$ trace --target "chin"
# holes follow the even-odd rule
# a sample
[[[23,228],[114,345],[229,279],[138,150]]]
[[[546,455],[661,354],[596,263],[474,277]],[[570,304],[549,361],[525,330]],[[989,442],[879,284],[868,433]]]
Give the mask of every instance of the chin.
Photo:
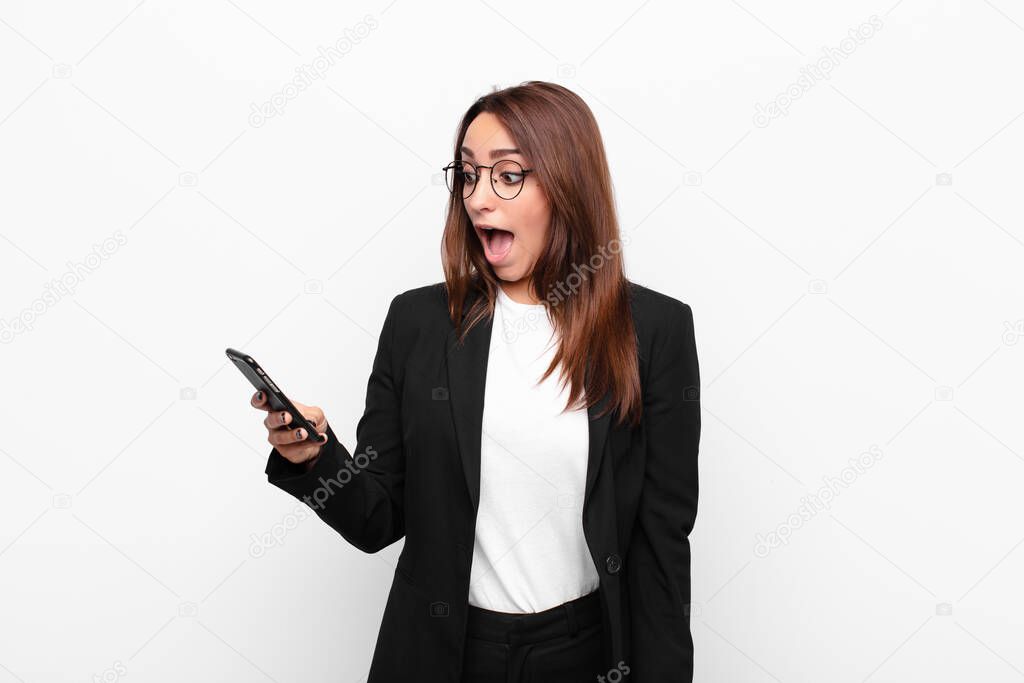
[[[520,281],[524,276],[520,268],[514,265],[505,265],[503,266],[492,266],[492,269],[498,277],[501,280],[508,283],[515,283]]]

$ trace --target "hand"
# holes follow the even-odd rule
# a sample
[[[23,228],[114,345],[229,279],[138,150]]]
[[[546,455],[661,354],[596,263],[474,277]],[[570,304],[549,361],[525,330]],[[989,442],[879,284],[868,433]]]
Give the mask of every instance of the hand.
[[[263,422],[268,431],[268,442],[287,460],[295,464],[305,464],[307,472],[322,451],[323,445],[327,440],[327,421],[322,410],[318,407],[305,405],[296,401],[292,403],[305,418],[315,425],[320,441],[307,440],[306,428],[294,429],[290,427],[292,416],[288,411],[271,410],[267,400],[267,393],[262,391],[252,395],[251,406],[268,413]]]

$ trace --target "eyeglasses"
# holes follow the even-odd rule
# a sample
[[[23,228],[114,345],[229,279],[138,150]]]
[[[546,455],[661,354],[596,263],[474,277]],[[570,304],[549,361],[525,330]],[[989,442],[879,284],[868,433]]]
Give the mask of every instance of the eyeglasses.
[[[520,163],[510,159],[501,160],[490,166],[480,165],[475,165],[463,160],[456,160],[443,167],[447,187],[451,193],[461,192],[463,199],[468,198],[473,192],[478,183],[481,168],[490,169],[490,177],[491,185],[498,197],[507,200],[514,199],[521,191],[527,174],[535,169],[524,169]]]

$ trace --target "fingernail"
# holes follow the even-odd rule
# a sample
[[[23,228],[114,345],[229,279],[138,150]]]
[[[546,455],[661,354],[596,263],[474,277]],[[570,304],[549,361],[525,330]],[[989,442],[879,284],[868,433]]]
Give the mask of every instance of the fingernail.
[[[286,417],[286,412],[282,412],[281,415],[281,420],[282,424],[285,423]]]

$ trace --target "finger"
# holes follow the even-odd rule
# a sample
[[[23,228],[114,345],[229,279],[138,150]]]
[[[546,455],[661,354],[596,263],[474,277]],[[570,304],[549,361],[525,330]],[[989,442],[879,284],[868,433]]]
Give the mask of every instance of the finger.
[[[307,432],[305,428],[299,428],[297,429],[284,429],[274,430],[268,433],[268,441],[275,446],[293,444],[306,440]]]
[[[316,431],[322,431],[322,426],[325,421],[323,410],[316,406],[310,406],[293,401],[293,403],[299,411],[301,416],[312,424],[316,426]]]
[[[312,433],[311,442],[318,444],[322,444],[326,443],[329,438],[325,431],[324,432],[322,427],[318,427],[317,430]]]
[[[316,424],[318,420],[322,418],[323,414],[322,410],[315,406],[311,406],[294,401],[293,404],[299,412],[301,416],[310,422]]]
[[[258,391],[253,396],[251,399],[251,405],[256,408],[269,411],[270,408],[267,402],[268,398],[266,392]]]
[[[313,439],[320,443],[325,443],[328,438],[326,433],[327,425],[327,421],[323,412],[319,407],[313,406],[304,406],[302,411],[303,417],[313,425],[314,429]]]
[[[273,411],[275,412],[270,412],[264,420],[264,425],[270,430],[275,430],[285,427],[291,423],[292,417],[290,413],[286,411]]]

